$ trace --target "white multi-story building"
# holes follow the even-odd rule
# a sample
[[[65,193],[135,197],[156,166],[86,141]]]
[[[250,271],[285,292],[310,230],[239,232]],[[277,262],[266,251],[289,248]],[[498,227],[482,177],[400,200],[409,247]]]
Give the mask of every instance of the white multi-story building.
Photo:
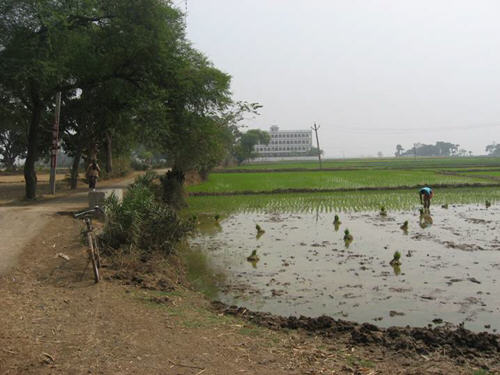
[[[306,155],[311,152],[312,144],[312,130],[279,130],[279,127],[274,125],[270,129],[270,141],[268,145],[258,144],[254,146],[254,150],[258,155],[258,157],[281,157]]]

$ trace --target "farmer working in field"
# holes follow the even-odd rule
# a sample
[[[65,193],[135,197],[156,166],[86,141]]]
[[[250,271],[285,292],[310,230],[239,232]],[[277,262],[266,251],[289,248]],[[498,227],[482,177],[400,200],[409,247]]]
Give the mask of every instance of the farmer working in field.
[[[433,193],[431,188],[426,186],[426,187],[421,188],[419,191],[419,195],[421,204],[423,204],[424,209],[429,209],[430,207],[430,202],[433,196]]]
[[[89,183],[89,189],[95,191],[96,183],[99,176],[100,170],[99,166],[96,161],[97,160],[93,159],[87,168],[87,176]]]

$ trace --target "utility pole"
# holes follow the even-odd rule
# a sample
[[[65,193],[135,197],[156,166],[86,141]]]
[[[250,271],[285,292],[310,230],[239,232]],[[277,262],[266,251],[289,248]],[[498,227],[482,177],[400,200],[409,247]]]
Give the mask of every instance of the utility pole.
[[[318,130],[321,128],[315,123],[314,122],[314,126],[310,128],[315,131],[316,139],[317,143],[318,155],[320,169],[322,169],[321,151],[320,148],[318,134]]]
[[[56,101],[55,116],[52,134],[51,162],[50,169],[50,177],[49,182],[50,190],[50,194],[54,195],[55,193],[56,177],[56,173],[58,146],[59,121],[60,117],[61,97],[61,92],[56,93]]]

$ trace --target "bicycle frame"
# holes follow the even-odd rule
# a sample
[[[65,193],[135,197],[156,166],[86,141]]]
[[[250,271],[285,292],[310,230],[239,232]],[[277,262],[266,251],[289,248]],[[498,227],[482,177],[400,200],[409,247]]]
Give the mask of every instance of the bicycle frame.
[[[86,228],[85,233],[86,231],[88,246],[89,262],[91,262],[94,273],[94,277],[96,284],[100,279],[99,273],[100,263],[100,259],[99,252],[93,229],[92,222],[92,217],[95,213],[100,212],[104,212],[100,207],[96,206],[94,209],[88,210],[78,213],[74,214],[74,218],[83,218]]]

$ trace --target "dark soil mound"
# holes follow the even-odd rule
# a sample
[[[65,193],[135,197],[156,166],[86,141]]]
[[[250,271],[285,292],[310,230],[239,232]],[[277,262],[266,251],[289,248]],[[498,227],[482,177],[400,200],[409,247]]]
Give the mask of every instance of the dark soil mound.
[[[282,329],[300,329],[327,337],[338,338],[345,336],[354,344],[368,345],[372,344],[381,345],[400,352],[409,351],[424,355],[433,352],[438,351],[451,357],[500,357],[500,335],[496,335],[485,332],[475,333],[462,327],[415,328],[409,327],[391,327],[386,329],[367,323],[360,324],[353,322],[337,320],[327,316],[321,316],[316,318],[304,317],[285,317],[259,312],[253,312],[237,306],[228,306],[220,302],[212,302],[216,310],[225,314],[241,317],[256,324],[277,330]]]

